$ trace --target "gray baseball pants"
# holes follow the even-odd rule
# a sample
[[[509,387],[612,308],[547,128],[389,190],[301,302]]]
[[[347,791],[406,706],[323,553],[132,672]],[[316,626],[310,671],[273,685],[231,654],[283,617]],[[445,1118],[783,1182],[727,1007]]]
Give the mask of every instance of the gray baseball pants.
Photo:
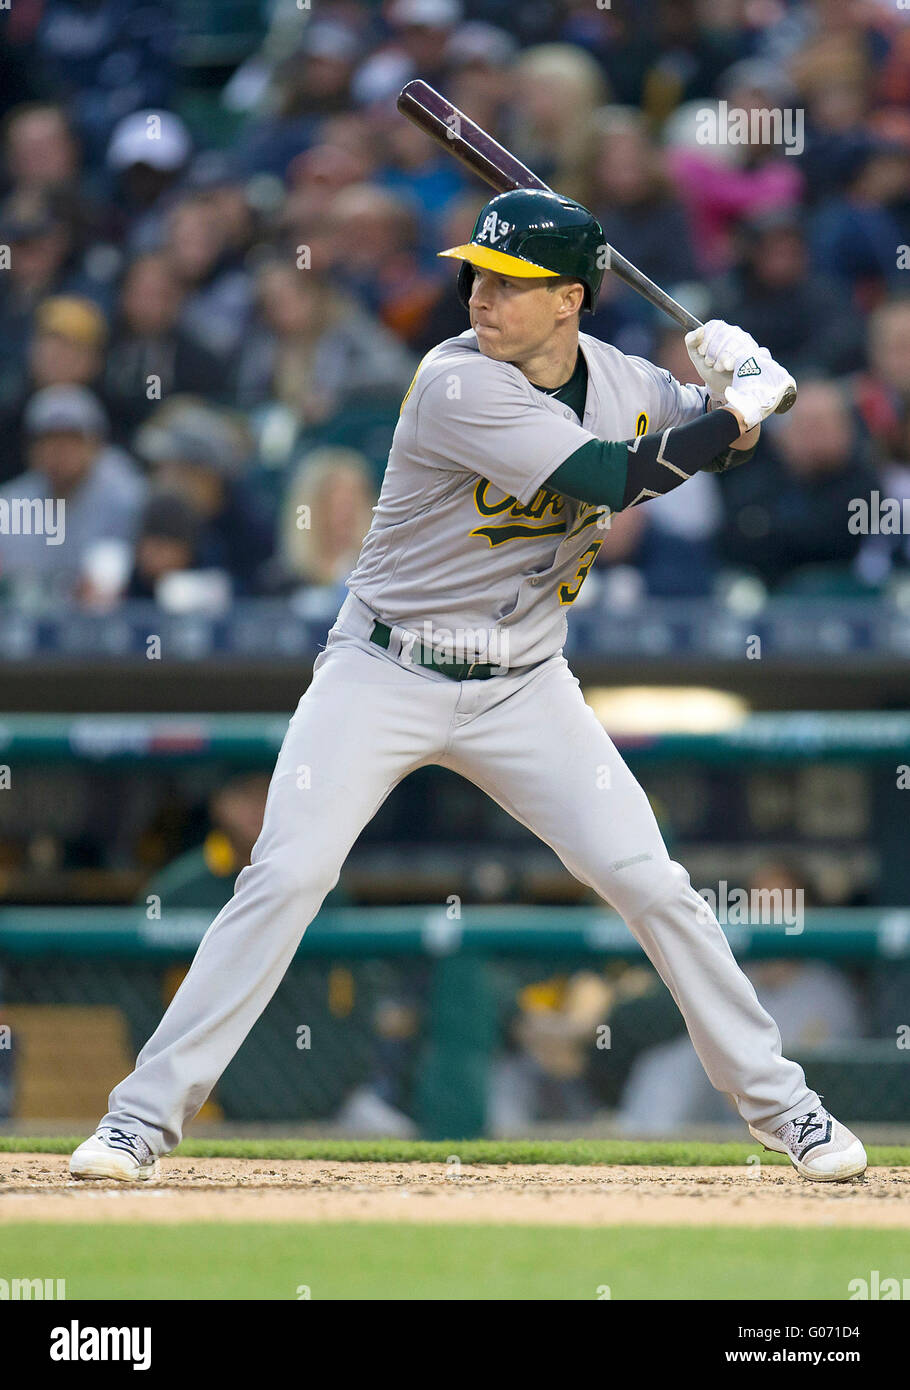
[[[289,724],[270,784],[262,830],[248,865],[238,874],[233,897],[213,921],[162,1021],[139,1055],[134,1071],[113,1090],[104,1123],[140,1133],[158,1155],[174,1148],[277,989],[309,924],[334,884],[354,842],[398,782],[421,765],[440,765],[465,776],[554,849],[569,870],[619,912],[670,990],[712,1085],[731,1095],[743,1120],[767,1131],[821,1104],[798,1065],[782,1056],[779,1031],[736,962],[722,931],[683,867],[670,859],[648,800],[589,706],[563,656],[486,680],[458,681],[409,663],[397,628],[387,651],[368,641],[373,614],[351,595],[315,664],[313,679]]]

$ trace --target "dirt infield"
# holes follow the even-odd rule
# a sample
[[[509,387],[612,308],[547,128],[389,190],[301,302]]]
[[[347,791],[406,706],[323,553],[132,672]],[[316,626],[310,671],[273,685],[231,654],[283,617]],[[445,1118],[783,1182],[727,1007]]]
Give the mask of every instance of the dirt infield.
[[[161,1182],[131,1188],[112,1183],[76,1183],[69,1178],[66,1158],[54,1155],[0,1154],[0,1223],[25,1220],[70,1222],[307,1221],[384,1221],[583,1225],[658,1224],[910,1227],[910,1168],[877,1168],[861,1179],[841,1184],[807,1183],[790,1168],[757,1164],[736,1168],[686,1168],[552,1165],[468,1165],[429,1163],[352,1163],[319,1161],[169,1158],[162,1162]]]

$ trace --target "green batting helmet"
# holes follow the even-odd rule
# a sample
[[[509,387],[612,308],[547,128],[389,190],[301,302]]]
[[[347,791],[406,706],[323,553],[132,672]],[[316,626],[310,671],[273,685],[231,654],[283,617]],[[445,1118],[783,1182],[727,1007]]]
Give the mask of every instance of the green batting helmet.
[[[598,220],[581,204],[548,190],[516,189],[496,196],[487,203],[479,214],[468,243],[437,253],[464,261],[458,276],[458,293],[467,308],[473,277],[472,265],[518,277],[565,276],[580,280],[585,286],[584,308],[592,311],[600,289],[607,260],[605,234]]]

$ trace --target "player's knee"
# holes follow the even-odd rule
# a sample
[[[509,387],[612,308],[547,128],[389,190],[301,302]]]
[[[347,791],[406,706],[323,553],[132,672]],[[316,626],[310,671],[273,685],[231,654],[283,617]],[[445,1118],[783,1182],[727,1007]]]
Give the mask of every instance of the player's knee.
[[[244,869],[242,876],[255,874],[263,889],[274,903],[282,906],[298,902],[321,903],[338,881],[339,874],[338,865],[328,865],[318,856],[299,852],[295,854],[273,854]],[[237,891],[242,887],[238,878]]]
[[[647,864],[646,871],[624,879],[621,870],[617,870],[611,883],[609,901],[627,922],[642,916],[657,906],[684,896],[692,890],[688,872],[683,866],[668,858]]]

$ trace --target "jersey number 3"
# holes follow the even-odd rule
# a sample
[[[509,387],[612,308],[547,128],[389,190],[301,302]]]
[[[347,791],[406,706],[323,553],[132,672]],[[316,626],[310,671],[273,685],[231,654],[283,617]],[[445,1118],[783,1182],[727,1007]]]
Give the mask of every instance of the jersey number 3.
[[[559,586],[559,598],[562,606],[569,605],[575,601],[603,543],[599,541],[589,546],[581,556],[578,568],[571,584],[566,583]]]

